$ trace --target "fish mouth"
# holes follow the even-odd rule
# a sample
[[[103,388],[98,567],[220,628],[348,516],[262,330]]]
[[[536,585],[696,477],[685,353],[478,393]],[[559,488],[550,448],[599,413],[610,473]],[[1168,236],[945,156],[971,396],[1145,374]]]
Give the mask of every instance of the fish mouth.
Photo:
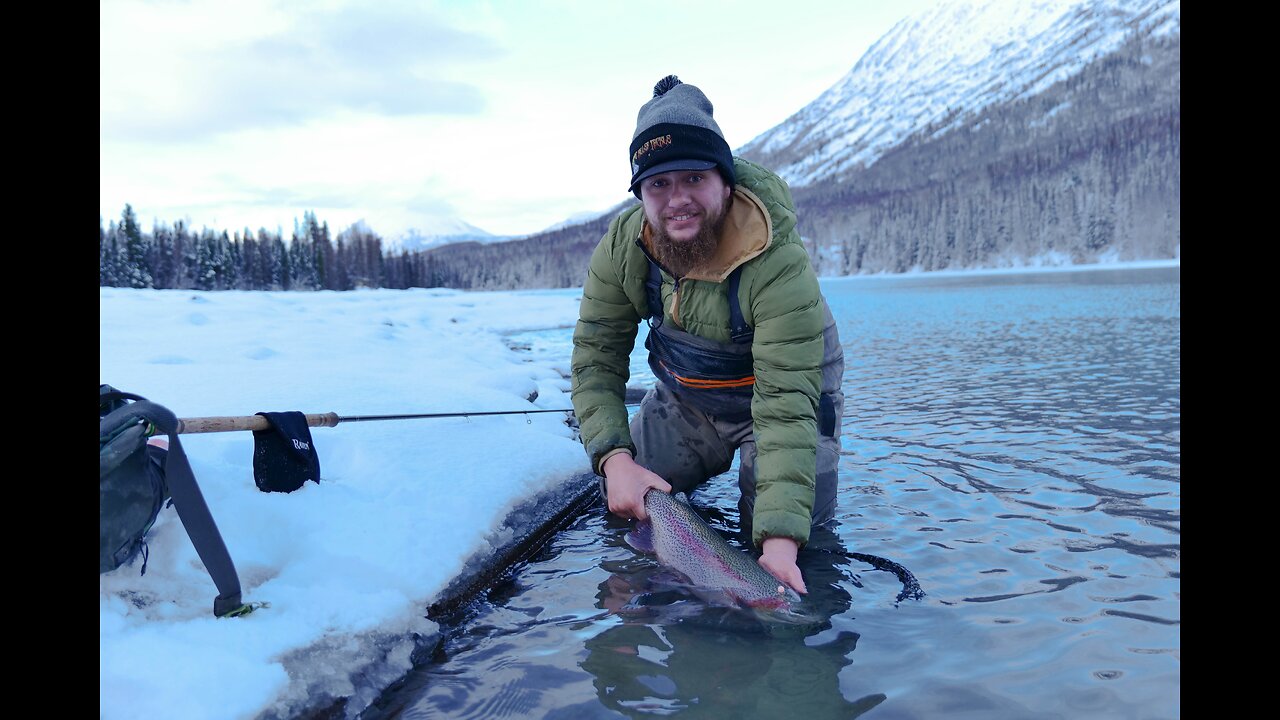
[[[822,619],[812,617],[789,608],[783,608],[771,610],[765,610],[756,608],[755,613],[758,619],[768,623],[775,623],[794,626],[804,626],[818,623]]]

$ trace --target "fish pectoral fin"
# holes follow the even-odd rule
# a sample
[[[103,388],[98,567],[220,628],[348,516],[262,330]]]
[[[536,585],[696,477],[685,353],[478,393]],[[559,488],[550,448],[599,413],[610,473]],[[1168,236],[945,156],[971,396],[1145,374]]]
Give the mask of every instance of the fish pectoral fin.
[[[694,595],[706,603],[715,606],[731,608],[744,606],[739,598],[724,588],[704,587],[695,587],[691,588]]]
[[[641,553],[656,554],[651,521],[645,520],[642,521],[637,521],[635,528],[625,534],[625,541],[633,548]]]
[[[666,590],[678,590],[688,593],[694,586],[686,576],[678,571],[668,568],[661,568],[648,577],[648,581],[653,587]]]

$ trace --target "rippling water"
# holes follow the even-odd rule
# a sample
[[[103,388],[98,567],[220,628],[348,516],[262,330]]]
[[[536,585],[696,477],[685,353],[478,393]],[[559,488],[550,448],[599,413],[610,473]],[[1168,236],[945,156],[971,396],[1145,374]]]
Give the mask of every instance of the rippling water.
[[[810,625],[781,625],[702,603],[670,588],[651,559],[635,554],[621,538],[630,523],[609,517],[598,504],[459,618],[445,645],[365,714],[371,717],[559,718],[663,716],[726,718],[1171,718],[1180,716],[1180,312],[1178,268],[977,276],[839,279],[823,282],[846,348],[844,446],[837,526],[816,536],[799,560],[811,592],[804,604]],[[734,469],[693,496],[700,513],[738,545]],[[927,595],[897,603],[898,578],[845,556],[841,550],[887,557],[911,569]],[[531,344],[553,353],[557,343],[536,332]],[[566,355],[569,331],[559,329],[560,346]]]

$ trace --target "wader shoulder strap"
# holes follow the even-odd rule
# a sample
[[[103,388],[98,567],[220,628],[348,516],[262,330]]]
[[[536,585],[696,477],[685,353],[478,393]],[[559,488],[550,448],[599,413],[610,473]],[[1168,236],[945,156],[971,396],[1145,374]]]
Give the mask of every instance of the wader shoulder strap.
[[[749,344],[753,342],[754,330],[745,320],[742,312],[738,293],[743,266],[739,265],[729,276],[728,298],[730,317],[730,335],[733,342],[740,344]],[[648,275],[645,284],[650,327],[659,327],[662,323],[664,312],[661,296],[662,277],[660,267],[650,257]]]
[[[743,265],[739,265],[731,273],[728,279],[729,284],[728,295],[730,318],[730,334],[733,342],[741,344],[750,344],[753,340],[754,333],[753,328],[746,323],[741,308],[739,297],[739,289]]]
[[[649,324],[651,328],[656,328],[662,324],[664,316],[664,310],[661,297],[662,276],[661,270],[655,261],[648,258],[648,274],[645,284]]]
[[[742,315],[742,305],[737,296],[737,290],[742,282],[742,265],[738,265],[728,276],[728,336],[739,345],[750,345],[755,336],[755,331]],[[645,298],[648,302],[649,310],[649,327],[656,328],[662,323],[662,271],[653,260],[649,257],[649,276],[644,283]]]
[[[193,545],[215,584],[219,593],[214,602],[214,614],[219,618],[242,607],[240,583],[233,563],[200,490],[178,437],[178,419],[169,409],[152,402],[139,399],[124,408],[116,409],[112,414],[127,412],[150,422],[163,434],[168,436],[169,447],[165,466],[166,480],[174,506]],[[125,397],[134,399],[140,396],[121,393]]]

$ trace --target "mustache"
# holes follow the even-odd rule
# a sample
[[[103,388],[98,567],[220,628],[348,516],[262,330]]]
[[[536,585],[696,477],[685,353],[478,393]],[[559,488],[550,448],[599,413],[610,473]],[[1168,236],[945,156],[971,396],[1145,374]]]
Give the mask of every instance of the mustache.
[[[674,240],[666,231],[667,215],[658,223],[650,222],[651,230],[651,250],[656,260],[671,273],[678,277],[682,277],[710,260],[718,247],[720,234],[727,216],[728,207],[724,207],[716,217],[709,216],[704,209],[700,210],[702,215],[697,236],[687,241]]]
[[[685,208],[678,211],[669,211],[664,214],[664,219],[670,219],[676,216],[690,214],[697,214],[706,215],[706,210],[696,203],[692,203]]]

